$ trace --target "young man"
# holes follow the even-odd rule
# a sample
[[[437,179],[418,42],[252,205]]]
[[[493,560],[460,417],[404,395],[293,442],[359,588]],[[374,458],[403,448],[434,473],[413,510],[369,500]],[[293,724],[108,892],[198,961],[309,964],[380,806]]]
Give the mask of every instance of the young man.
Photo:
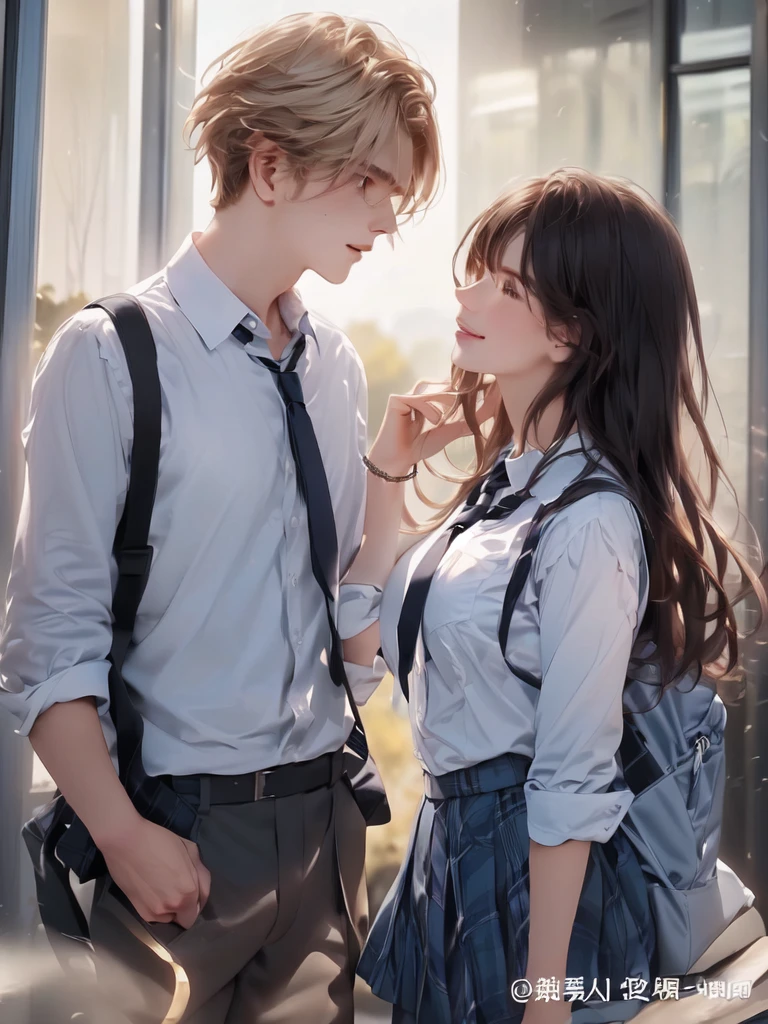
[[[201,820],[195,843],[140,817],[120,784],[108,700],[111,597],[117,571],[111,549],[125,499],[132,444],[132,390],[121,344],[102,310],[82,310],[60,329],[37,369],[26,437],[27,478],[2,639],[2,698],[106,859],[110,876],[176,961],[175,976],[190,984],[183,1021],[192,1024],[320,1024],[353,1020],[353,974],[368,922],[364,871],[365,821],[348,787],[333,778],[353,721],[344,690],[329,679],[329,627],[324,599],[312,570],[307,520],[277,375],[296,368],[327,479],[336,526],[341,577],[360,546],[365,503],[366,385],[360,359],[342,332],[305,309],[293,286],[307,268],[338,284],[378,237],[396,231],[396,216],[424,205],[434,193],[439,165],[432,79],[392,41],[384,41],[364,21],[303,14],[280,21],[227,51],[189,116],[198,154],[212,166],[214,218],[206,230],[189,238],[163,271],[131,289],[148,316],[157,348],[163,407],[160,470],[150,536],[154,559],[123,674],[144,721],[143,762],[148,775],[161,775],[193,804]],[[168,967],[136,933],[103,882],[97,883],[89,924],[115,1018],[159,1023],[169,1012]],[[351,686],[362,703],[384,673],[346,665]],[[341,635],[358,633],[366,611],[352,598],[340,611]]]

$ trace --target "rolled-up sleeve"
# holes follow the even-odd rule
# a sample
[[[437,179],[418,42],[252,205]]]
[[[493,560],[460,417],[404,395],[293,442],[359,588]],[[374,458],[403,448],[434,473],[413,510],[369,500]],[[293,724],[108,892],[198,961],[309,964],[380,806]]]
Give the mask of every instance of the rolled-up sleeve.
[[[623,734],[622,693],[640,605],[639,587],[642,541],[635,514],[623,498],[602,494],[591,507],[599,511],[594,517],[576,524],[572,521],[556,522],[543,533],[533,570],[539,605],[542,683],[535,712],[535,753],[524,788],[530,837],[540,844],[554,846],[571,839],[605,842],[614,834],[634,797],[619,777],[616,791],[609,788],[619,774],[616,755]]]
[[[111,644],[111,600],[116,571],[112,551],[115,530],[124,503],[127,485],[127,464],[123,436],[129,405],[118,411],[114,402],[118,389],[96,337],[93,317],[83,313],[63,327],[46,351],[35,374],[28,423],[22,435],[26,464],[25,484],[7,592],[5,621],[0,644],[0,707],[5,707],[19,722],[17,733],[27,736],[38,716],[54,704],[88,696],[94,697],[101,716],[107,713],[109,700],[107,658]]]
[[[378,620],[383,590],[374,585],[351,583],[341,585],[339,591],[338,628],[341,639],[345,640],[358,634]],[[349,662],[344,662],[351,689],[358,705],[364,705],[386,675],[387,667],[383,657],[377,654],[371,667]]]
[[[338,628],[341,639],[345,640],[357,635],[373,624],[378,621],[383,590],[377,586],[369,584],[354,583],[342,584],[339,589],[338,620]]]
[[[352,500],[357,501],[357,513],[352,540],[348,553],[341,563],[342,580],[360,549],[363,534],[366,499],[366,470],[361,458],[367,452],[367,385],[362,360],[355,354],[358,377],[353,428],[350,436],[355,438],[349,454],[354,483],[348,490]],[[378,620],[382,591],[376,586],[341,582],[337,607],[337,625],[341,639],[345,640],[357,635]],[[357,705],[364,705],[384,678],[387,668],[382,658],[377,654],[371,666],[344,661],[346,674]]]

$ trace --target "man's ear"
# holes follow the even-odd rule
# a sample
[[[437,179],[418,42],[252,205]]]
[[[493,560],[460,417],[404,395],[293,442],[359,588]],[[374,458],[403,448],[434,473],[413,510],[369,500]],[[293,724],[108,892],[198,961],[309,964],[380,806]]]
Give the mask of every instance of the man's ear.
[[[275,143],[265,138],[259,133],[254,133],[253,140],[253,147],[248,162],[249,178],[255,193],[266,205],[273,206],[277,196],[276,186],[281,177],[286,165],[286,159],[284,151]]]

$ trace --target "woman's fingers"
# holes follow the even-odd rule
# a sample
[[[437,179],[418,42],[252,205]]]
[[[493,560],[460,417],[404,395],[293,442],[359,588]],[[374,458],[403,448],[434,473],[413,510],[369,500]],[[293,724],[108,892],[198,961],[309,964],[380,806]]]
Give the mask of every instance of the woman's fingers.
[[[415,461],[433,456],[453,441],[471,434],[471,430],[465,419],[459,392],[450,389],[450,383],[419,380],[408,394],[390,395],[388,410],[394,417],[390,420],[386,418],[381,437],[388,435],[386,430],[395,429],[391,439],[400,456],[402,448],[410,448],[410,456]],[[478,422],[482,423],[498,413],[501,397],[495,381],[484,393],[483,403],[477,410]]]
[[[413,413],[419,413],[423,415],[432,423],[438,423],[444,414],[439,405],[435,400],[435,396],[428,396],[404,395],[402,396],[395,396],[396,400],[405,408],[411,412],[411,418],[413,418]]]

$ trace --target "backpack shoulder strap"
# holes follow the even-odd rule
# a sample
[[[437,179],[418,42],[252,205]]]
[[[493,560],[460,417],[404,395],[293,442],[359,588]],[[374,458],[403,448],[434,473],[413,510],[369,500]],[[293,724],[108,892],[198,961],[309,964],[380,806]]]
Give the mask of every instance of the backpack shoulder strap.
[[[153,552],[147,543],[157,485],[161,429],[161,397],[155,344],[144,310],[135,298],[127,294],[118,294],[91,302],[87,308],[99,307],[107,312],[114,325],[125,354],[133,391],[133,439],[129,480],[124,510],[116,531],[114,548],[119,574],[113,600],[113,634],[121,639],[112,654],[118,654],[121,664],[132,635],[137,611],[147,580]]]
[[[594,493],[608,492],[620,494],[632,502],[639,517],[647,561],[651,555],[651,534],[644,516],[637,500],[623,483],[617,479],[588,477],[567,487],[558,498],[551,502],[540,506],[534,514],[520,553],[505,592],[499,626],[498,634],[502,655],[511,671],[529,685],[537,689],[541,688],[541,680],[532,674],[511,664],[506,655],[506,650],[511,620],[515,606],[528,578],[544,524],[556,513],[584,497]]]
[[[118,576],[112,602],[113,638],[109,657],[112,667],[109,674],[110,712],[115,725],[121,782],[126,783],[129,770],[141,774],[140,757],[143,723],[131,700],[122,677],[121,669],[132,638],[137,611],[148,579],[153,553],[148,541],[151,518],[157,486],[161,431],[161,392],[157,366],[157,353],[151,330],[144,311],[137,299],[128,294],[121,293],[91,302],[86,308],[101,308],[110,316],[124,351],[133,389],[133,438],[129,480],[124,510],[116,531],[113,551],[118,567]]]

